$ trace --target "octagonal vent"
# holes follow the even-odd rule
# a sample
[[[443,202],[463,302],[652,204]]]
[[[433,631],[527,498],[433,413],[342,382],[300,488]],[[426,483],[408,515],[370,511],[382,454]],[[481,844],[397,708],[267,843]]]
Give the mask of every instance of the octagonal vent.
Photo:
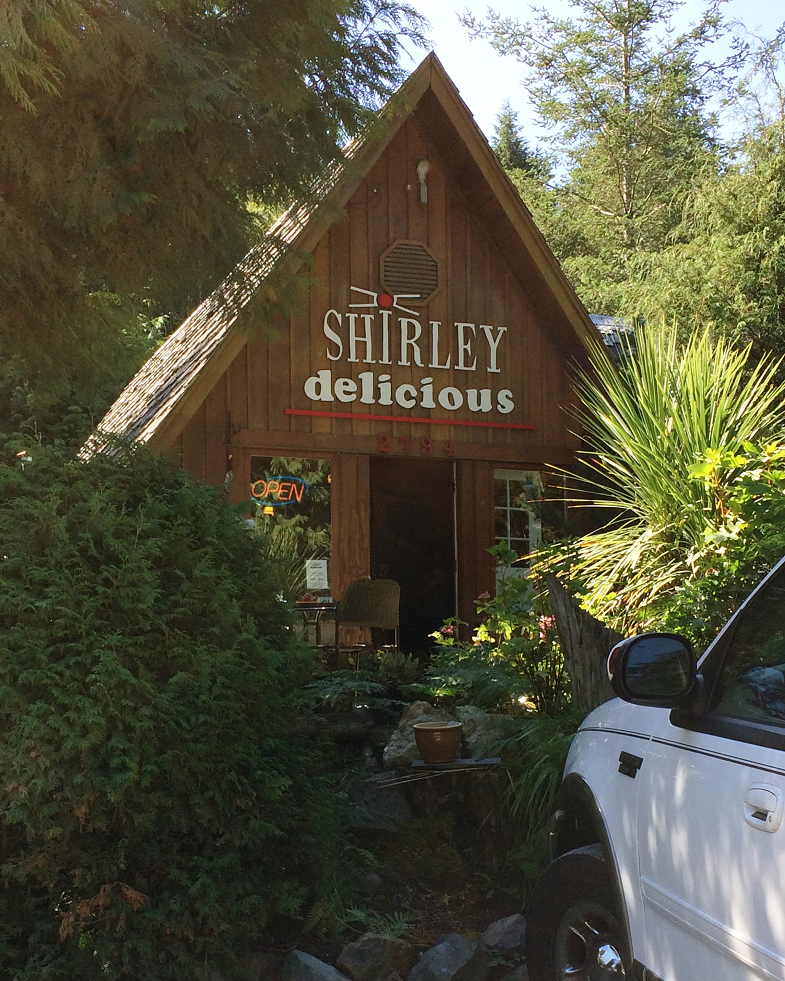
[[[426,303],[438,289],[438,263],[428,248],[420,243],[409,241],[397,241],[381,256],[381,283],[390,294],[417,296],[415,303]]]

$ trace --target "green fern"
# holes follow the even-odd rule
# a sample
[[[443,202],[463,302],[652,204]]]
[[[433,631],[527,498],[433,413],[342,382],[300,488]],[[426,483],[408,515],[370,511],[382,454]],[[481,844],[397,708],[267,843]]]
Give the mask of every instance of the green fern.
[[[352,710],[359,695],[383,698],[387,693],[387,688],[381,683],[368,678],[364,672],[344,670],[330,673],[308,685],[306,691],[315,701],[335,710]]]
[[[343,905],[337,893],[333,893],[314,902],[310,908],[303,925],[303,933],[317,936],[323,938],[329,934],[337,933],[343,918]]]
[[[394,938],[403,937],[411,931],[413,926],[413,920],[399,911],[392,913],[386,913],[359,907],[350,907],[346,909],[346,921],[359,923],[366,931]]]

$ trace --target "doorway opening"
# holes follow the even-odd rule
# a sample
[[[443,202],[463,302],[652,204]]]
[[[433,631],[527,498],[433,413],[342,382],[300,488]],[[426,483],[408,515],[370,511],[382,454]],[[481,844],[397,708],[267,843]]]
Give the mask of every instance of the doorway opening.
[[[444,619],[456,615],[454,472],[452,461],[372,457],[370,461],[371,517],[371,577],[395,579],[400,585],[400,645],[405,652],[423,655],[434,645],[428,634],[441,627]]]

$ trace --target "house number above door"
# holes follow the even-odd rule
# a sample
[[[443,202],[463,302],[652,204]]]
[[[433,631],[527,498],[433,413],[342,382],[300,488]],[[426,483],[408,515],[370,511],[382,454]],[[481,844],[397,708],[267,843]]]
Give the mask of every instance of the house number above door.
[[[452,439],[443,442],[429,438],[414,438],[405,436],[395,437],[388,435],[377,435],[377,453],[388,454],[395,451],[408,455],[419,450],[419,454],[426,456],[438,452],[448,456],[454,456],[454,445]]]

